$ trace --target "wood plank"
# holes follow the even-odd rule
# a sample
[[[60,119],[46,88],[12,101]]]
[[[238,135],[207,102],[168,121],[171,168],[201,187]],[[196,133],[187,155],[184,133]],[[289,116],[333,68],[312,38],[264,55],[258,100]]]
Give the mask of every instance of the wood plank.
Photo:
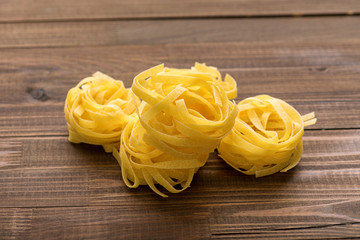
[[[326,239],[353,238],[360,237],[360,214],[353,209],[360,209],[360,202],[358,198],[357,200],[343,200],[326,203],[310,203],[304,200],[302,204],[277,201],[263,203],[255,205],[235,204],[213,207],[210,215],[211,219],[211,230],[214,239],[231,239],[235,237],[250,239],[254,238],[279,239]]]
[[[164,207],[145,204],[140,206],[134,206],[130,205],[124,206],[74,207],[60,208],[44,208],[26,209],[16,208],[0,209],[0,231],[5,239],[209,239],[210,235],[209,229],[207,212],[202,208],[195,206],[189,206],[177,205]]]
[[[70,48],[3,49],[0,64],[1,77],[0,102],[2,110],[0,114],[0,133],[5,136],[66,135],[65,121],[63,115],[63,104],[67,91],[81,79],[99,70],[124,80],[126,86],[130,86],[132,77],[141,71],[162,62],[174,67],[189,67],[196,61],[205,62],[211,65],[218,66],[223,73],[228,72],[238,80],[239,90],[239,99],[258,94],[266,93],[283,99],[294,105],[302,114],[312,111],[316,111],[319,118],[319,123],[311,128],[358,128],[360,123],[359,118],[360,109],[358,75],[360,68],[360,42],[356,41],[325,43],[314,42],[292,43],[227,43],[149,45]]]
[[[360,14],[360,3],[355,0],[336,1],[326,0],[318,4],[313,1],[265,0],[215,1],[183,1],[173,2],[162,0],[156,4],[148,0],[122,1],[64,1],[60,4],[55,1],[43,0],[33,3],[22,0],[0,2],[0,156],[0,239],[217,239],[260,238],[269,239],[360,238],[360,168],[360,90],[359,79],[360,65],[359,16],[337,17],[235,19],[228,17]],[[104,153],[101,147],[68,143],[63,104],[67,90],[82,78],[98,70],[124,80],[126,85],[130,87],[132,77],[140,71],[162,62],[175,67],[188,67],[196,61],[205,62],[233,75],[238,81],[240,93],[238,99],[264,93],[285,99],[302,113],[316,111],[319,121],[304,136],[304,153],[299,166],[289,172],[258,179],[240,174],[227,165],[213,153],[205,167],[199,170],[189,190],[165,199],[158,197],[146,186],[128,190],[121,178],[120,168],[112,155]],[[193,19],[205,16],[218,19]]]
[[[48,238],[55,239],[77,239],[81,238],[92,239],[141,239],[153,238],[160,239],[181,239],[188,238],[190,234],[192,239],[210,239],[210,233],[208,225],[208,218],[214,219],[220,215],[219,221],[223,220],[223,214],[234,215],[234,213],[224,212],[209,212],[208,208],[200,205],[194,207],[181,205],[165,206],[143,205],[145,206],[125,206],[81,207],[24,209],[20,208],[9,208],[0,210],[0,230],[6,239],[17,239],[21,238],[32,239]],[[359,224],[355,222],[326,224],[307,222],[301,227],[295,223],[282,223],[286,228],[277,228],[267,223],[256,224],[251,222],[248,216],[240,221],[234,219],[233,226],[237,225],[243,227],[243,231],[222,233],[211,230],[211,239],[226,239],[243,238],[250,239],[262,237],[269,239],[291,239],[299,238],[304,239],[325,238],[329,239],[342,237],[355,238],[359,236]],[[285,207],[286,215],[290,215],[294,210]],[[244,210],[248,215],[256,211]],[[272,217],[257,217],[268,220]],[[172,232],[166,232],[171,228]],[[244,206],[235,206],[240,208]]]
[[[48,0],[42,0],[30,2],[25,0],[13,0],[1,2],[0,15],[0,21],[4,22],[11,21],[25,21],[58,20],[103,19],[153,18],[196,17],[247,17],[252,16],[297,15],[344,14],[355,14],[360,12],[360,3],[356,0],[344,0],[340,2],[336,0],[325,0],[320,2],[316,2],[309,0],[273,0],[269,1],[261,0],[230,0],[219,2],[214,0],[208,1],[202,1],[198,0],[194,1],[187,0],[179,1],[162,0],[155,3],[149,0],[116,1],[106,0],[101,1],[87,0],[71,1],[67,0],[59,2]]]
[[[65,137],[16,138],[0,139],[0,149],[2,153],[0,172],[0,207],[37,207],[111,205],[132,205],[155,204],[163,205],[170,204],[218,204],[222,206],[243,205],[252,209],[263,208],[263,206],[280,208],[287,205],[299,208],[305,205],[344,204],[348,206],[353,201],[355,210],[360,198],[360,154],[359,150],[360,142],[360,130],[342,130],[330,131],[306,131],[304,138],[304,153],[301,163],[293,170],[288,173],[281,173],[259,179],[241,174],[231,168],[213,153],[207,163],[196,175],[191,187],[181,194],[172,195],[166,200],[153,193],[146,185],[135,189],[128,189],[121,179],[120,169],[115,159],[109,154],[105,154],[101,148],[83,144],[77,145],[68,143]],[[327,216],[323,215],[314,217],[320,222]],[[342,220],[350,217],[345,212]],[[329,222],[334,216],[329,215]]]
[[[290,78],[296,78],[300,83],[298,74],[303,74],[307,78],[321,77],[324,82],[326,77],[335,74],[339,77],[343,74],[345,79],[354,78],[359,70],[360,54],[359,50],[360,42],[356,41],[323,44],[317,42],[293,43],[237,43],[179,44],[95,47],[77,48],[11,49],[3,49],[0,64],[1,82],[5,90],[13,89],[16,84],[23,91],[29,88],[36,88],[38,84],[46,84],[50,80],[54,88],[59,88],[66,81],[78,82],[80,78],[87,76],[98,70],[105,72],[123,80],[129,88],[134,75],[143,70],[165,61],[166,66],[179,67],[190,67],[196,61],[205,62],[209,65],[217,66],[224,72],[240,70],[239,77],[249,78],[253,75],[262,73],[265,78],[267,74],[275,75],[284,72],[292,71]],[[21,81],[27,83],[25,87],[13,81]],[[7,97],[17,94],[7,93]],[[1,103],[6,103],[3,97]],[[294,68],[289,70],[283,68]],[[250,72],[246,75],[246,71]]]
[[[24,236],[28,236],[31,229],[32,221],[32,209],[26,208],[0,208],[0,231],[2,239],[24,239]]]
[[[180,43],[191,42],[265,42],[278,41],[282,42],[305,41],[320,41],[359,40],[360,32],[358,28],[360,24],[360,17],[341,17],[285,18],[274,18],[266,19],[262,18],[248,19],[196,19],[158,20],[154,21],[146,20],[69,22],[22,23],[8,24],[0,24],[0,48],[19,47],[92,46],[106,45]]]
[[[21,74],[29,81],[33,81],[32,74],[42,74],[43,80],[47,77],[56,76],[60,73],[75,73],[90,74],[97,70],[107,73],[122,73],[139,72],[156,64],[165,62],[167,66],[178,67],[190,67],[195,61],[204,62],[210,65],[228,69],[241,68],[255,68],[259,70],[266,68],[305,67],[314,68],[323,67],[318,71],[326,71],[327,67],[338,66],[353,66],[354,70],[358,70],[360,58],[360,41],[356,40],[328,42],[314,40],[310,42],[259,42],[195,43],[147,45],[110,46],[98,47],[86,47],[17,49],[1,49],[0,74],[14,74],[2,77],[1,82],[7,83],[16,74]]]
[[[229,73],[237,80],[238,86],[238,100],[246,97],[265,93],[273,95],[277,97],[292,101],[300,100],[309,102],[322,100],[325,101],[332,101],[337,100],[346,101],[357,100],[360,95],[360,86],[358,83],[358,74],[360,67],[360,65],[320,67],[292,67],[278,68],[274,67],[268,68],[221,68],[219,69],[222,74]],[[89,66],[89,72],[85,73],[80,72],[78,73],[55,72],[51,74],[40,72],[25,74],[3,73],[1,81],[2,87],[0,90],[1,95],[0,104],[13,105],[23,104],[48,106],[47,105],[64,103],[68,90],[76,85],[81,79],[91,75],[92,73]],[[141,70],[139,68],[139,72],[128,72],[124,73],[111,71],[106,73],[115,78],[123,80],[126,86],[131,88],[132,78],[138,74]],[[191,67],[190,63],[187,67]]]
[[[249,231],[245,231],[238,233],[221,233],[212,235],[210,239],[240,239],[258,239],[262,238],[271,239],[281,240],[294,239],[354,239],[360,239],[360,233],[359,235],[360,228],[358,222],[350,223],[329,224],[310,226],[297,229],[277,229],[269,228],[268,230],[258,231],[260,230]]]
[[[52,137],[0,139],[0,151],[2,155],[0,173],[0,233],[7,239],[42,239],[46,238],[59,239],[131,239],[135,238],[178,239],[188,238],[189,234],[195,239],[217,239],[250,238],[283,239],[294,238],[309,239],[318,238],[359,237],[360,221],[360,213],[354,210],[360,208],[360,130],[340,131],[306,131],[304,139],[305,152],[299,166],[290,172],[258,179],[237,173],[213,154],[205,167],[201,168],[195,178],[191,188],[180,194],[172,195],[166,200],[157,196],[146,187],[131,190],[126,188],[120,179],[120,170],[115,160],[99,148],[83,144],[75,145],[68,143],[64,137]]]
[[[8,104],[4,105],[0,105],[1,110],[0,115],[0,134],[2,137],[17,136],[51,136],[55,135],[64,136],[68,134],[66,124],[65,117],[63,111],[63,103],[49,104],[38,103],[40,104],[26,104],[14,105]],[[302,114],[304,114],[315,111],[318,121],[316,125],[308,127],[308,129],[341,129],[360,128],[359,114],[360,112],[360,102],[355,100],[353,101],[329,100],[293,100],[286,98],[282,98],[290,104]],[[276,94],[271,94],[275,97],[281,97]]]

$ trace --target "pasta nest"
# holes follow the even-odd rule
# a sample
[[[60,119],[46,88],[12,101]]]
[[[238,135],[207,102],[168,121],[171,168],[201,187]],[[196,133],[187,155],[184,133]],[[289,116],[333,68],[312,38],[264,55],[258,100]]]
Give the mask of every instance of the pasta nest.
[[[231,130],[238,112],[236,105],[228,99],[228,95],[236,96],[232,87],[236,86],[228,74],[224,82],[219,78],[220,74],[216,69],[208,67],[204,64],[196,64],[192,69],[180,69],[164,68],[164,65],[158,65],[141,73],[135,77],[132,86],[133,93],[143,101],[137,109],[138,118],[133,118],[125,128],[121,138],[120,151],[114,151],[114,155],[120,163],[124,181],[128,187],[135,188],[141,185],[149,185],[153,191],[162,196],[167,197],[154,184],[159,184],[171,193],[177,193],[189,187],[194,175],[198,169],[204,165],[209,155],[219,144],[222,138],[228,134]],[[227,91],[224,90],[224,85],[227,85]],[[181,187],[177,187],[180,183]]]
[[[259,96],[247,98],[238,103],[239,113],[235,121],[235,125],[230,134],[223,138],[218,148],[219,156],[227,163],[235,169],[240,172],[258,177],[269,175],[280,171],[285,172],[297,165],[300,160],[303,150],[302,138],[304,131],[304,127],[315,124],[316,120],[314,113],[312,113],[302,116],[291,106],[283,100],[271,97],[267,95],[259,95]]]
[[[111,152],[114,147],[119,145],[121,133],[129,121],[136,116],[136,107],[140,102],[138,98],[131,98],[130,89],[125,88],[123,82],[112,78],[100,72],[96,72],[91,76],[80,81],[77,86],[69,90],[65,103],[64,109],[69,133],[69,141],[75,143],[85,143],[103,146],[106,152]]]

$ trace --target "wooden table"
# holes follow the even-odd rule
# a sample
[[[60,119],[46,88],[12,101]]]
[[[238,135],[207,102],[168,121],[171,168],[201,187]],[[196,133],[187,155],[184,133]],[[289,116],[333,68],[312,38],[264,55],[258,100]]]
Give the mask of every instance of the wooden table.
[[[243,239],[323,239],[360,239],[360,16],[360,2],[356,0],[281,0],[176,1],[164,0],[159,1],[139,0],[134,1],[94,0],[64,1],[42,0],[2,0],[0,4],[0,233],[0,239]],[[204,167],[199,170],[190,188],[180,194],[173,194],[167,199],[159,197],[146,186],[128,190],[121,178],[120,168],[114,158],[99,147],[82,144],[76,145],[69,143],[63,108],[67,91],[83,78],[99,70],[123,81],[128,88],[134,76],[141,71],[160,63],[173,67],[190,67],[196,60],[218,67],[223,74],[230,73],[238,82],[238,100],[251,96],[266,93],[289,102],[301,113],[316,112],[318,123],[305,131],[303,156],[299,165],[292,171],[258,179],[238,173],[213,154]]]

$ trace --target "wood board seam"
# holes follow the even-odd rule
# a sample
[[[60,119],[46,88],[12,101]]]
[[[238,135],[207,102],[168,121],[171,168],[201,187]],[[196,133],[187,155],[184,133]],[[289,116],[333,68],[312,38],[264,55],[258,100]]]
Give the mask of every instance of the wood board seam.
[[[245,231],[241,232],[233,232],[215,233],[211,233],[212,236],[217,236],[232,235],[236,235],[261,234],[267,231],[283,231],[302,230],[311,229],[326,228],[339,226],[356,225],[360,224],[360,221],[355,221],[351,222],[347,222],[330,224],[313,225],[301,227],[278,228],[270,228],[250,229],[242,229]]]
[[[106,18],[102,17],[96,18],[81,18],[51,19],[52,18],[21,20],[0,20],[0,24],[19,23],[48,23],[71,22],[93,22],[116,21],[124,21],[149,20],[153,21],[160,20],[185,20],[194,19],[192,20],[201,19],[245,19],[268,18],[301,18],[324,17],[328,17],[351,16],[360,16],[360,12],[355,11],[353,12],[331,13],[307,13],[279,14],[256,14],[248,15],[244,14],[214,15],[182,16],[161,16],[153,17],[149,16],[145,17],[144,16],[134,17],[114,17]]]

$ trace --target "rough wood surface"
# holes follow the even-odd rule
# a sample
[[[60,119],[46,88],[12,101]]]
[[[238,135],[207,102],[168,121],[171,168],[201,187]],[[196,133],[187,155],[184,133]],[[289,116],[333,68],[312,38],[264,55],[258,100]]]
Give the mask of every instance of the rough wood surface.
[[[160,1],[139,0],[131,1],[96,1],[0,0],[0,239],[360,239],[360,40],[359,17],[360,11],[360,2],[356,0],[292,1],[288,0]],[[304,132],[304,152],[300,164],[293,170],[258,179],[240,174],[227,165],[214,152],[204,167],[199,170],[190,188],[180,194],[172,194],[164,200],[145,186],[134,189],[127,188],[121,178],[120,168],[111,154],[105,154],[100,146],[68,143],[63,107],[67,91],[81,79],[99,70],[123,81],[129,88],[133,77],[141,71],[160,63],[173,67],[189,67],[197,61],[217,66],[223,74],[229,73],[237,80],[239,92],[237,100],[264,93],[286,100],[303,114],[315,111],[319,122]]]
[[[170,196],[167,200],[153,194],[148,187],[130,190],[122,183],[118,165],[111,155],[103,153],[101,148],[83,144],[75,145],[68,143],[65,137],[15,138],[1,139],[0,143],[4,164],[0,169],[0,204],[3,208],[0,212],[0,218],[3,222],[1,231],[10,236],[28,236],[34,239],[52,235],[57,239],[93,238],[123,234],[121,240],[153,233],[156,238],[166,238],[166,229],[172,229],[180,234],[178,239],[182,239],[188,231],[192,231],[193,237],[207,239],[210,234],[214,238],[250,237],[255,234],[259,237],[284,238],[291,235],[303,238],[322,237],[359,236],[360,213],[354,210],[360,208],[360,169],[360,130],[339,130],[335,131],[306,131],[304,139],[305,153],[299,166],[287,174],[277,174],[261,179],[242,175],[232,169],[213,154],[206,165],[198,173],[191,187],[182,194]],[[141,226],[146,228],[140,232]],[[126,233],[125,228],[130,228]],[[53,225],[47,225],[50,221]]]
[[[63,111],[63,105],[67,91],[81,79],[99,70],[124,81],[126,86],[130,87],[133,78],[138,72],[163,62],[168,66],[179,67],[189,67],[196,61],[205,62],[218,67],[223,74],[229,73],[237,80],[239,87],[238,99],[265,93],[286,100],[304,114],[315,110],[319,119],[318,125],[310,127],[314,129],[358,128],[360,111],[360,87],[358,75],[360,67],[360,41],[329,42],[325,44],[317,41],[284,43],[280,42],[268,42],[249,43],[245,42],[213,43],[162,44],[152,45],[106,46],[107,47],[3,49],[0,64],[2,87],[0,91],[0,124],[7,128],[0,128],[0,133],[4,136],[66,135],[66,128]]]
[[[161,0],[156,2],[149,0],[130,0],[122,1],[104,0],[100,1],[94,0],[81,0],[75,1],[65,0],[61,1],[43,0],[34,1],[20,0],[13,0],[9,1],[2,1],[0,11],[0,21],[4,22],[9,21],[25,21],[64,20],[101,19],[160,18],[209,17],[239,17],[262,16],[274,16],[283,15],[287,16],[339,14],[358,14],[360,11],[360,3],[356,0],[324,0],[320,1],[304,0],[232,0],[220,1],[212,0],[208,1],[194,0],[185,0],[181,1]]]
[[[337,41],[283,42],[239,42],[217,43],[181,43],[171,44],[111,46],[52,48],[6,49],[1,49],[0,68],[2,75],[2,83],[8,86],[11,79],[18,74],[24,76],[29,83],[33,82],[32,76],[41,77],[44,82],[48,77],[62,77],[58,74],[71,74],[75,78],[81,77],[74,74],[90,74],[97,70],[118,76],[114,74],[130,73],[124,81],[128,84],[132,79],[131,74],[136,73],[160,63],[164,63],[168,66],[189,68],[196,61],[205,62],[209,65],[214,65],[224,72],[233,69],[251,69],[259,71],[270,68],[279,69],[290,67],[306,67],[310,70],[326,73],[328,67],[340,66],[352,68],[354,72],[359,70],[360,50],[360,39]],[[79,79],[74,79],[75,83]]]
[[[63,103],[51,104],[21,104],[21,106],[8,104],[0,106],[2,110],[0,113],[0,125],[7,127],[0,128],[0,133],[3,137],[16,136],[40,136],[67,135],[67,131],[65,119],[63,111]],[[291,100],[290,98],[286,101],[296,108],[301,114],[305,114],[314,111],[319,119],[317,124],[308,128],[311,129],[346,129],[359,128],[360,123],[359,121],[360,105],[359,101],[324,100],[308,101],[300,99]],[[271,94],[275,97],[279,97],[278,94]]]
[[[357,30],[360,23],[360,17],[340,17],[287,18],[258,18],[238,19],[234,18],[214,19],[181,19],[153,20],[101,21],[71,22],[49,22],[0,24],[0,48],[19,47],[48,47],[71,46],[90,46],[148,44],[197,42],[260,42],[277,41],[281,42],[318,41],[331,42],[342,40],[356,40],[360,39],[360,34]]]
[[[65,137],[8,138],[0,139],[0,143],[2,154],[2,165],[0,169],[0,205],[4,207],[74,206],[103,205],[141,205],[145,203],[162,204],[200,203],[213,204],[237,203],[243,204],[246,209],[248,203],[256,205],[268,201],[273,202],[279,200],[279,208],[284,202],[304,204],[307,200],[309,205],[318,201],[323,203],[344,200],[359,200],[360,195],[359,188],[360,178],[359,163],[360,130],[330,130],[326,131],[306,131],[304,138],[304,147],[305,151],[301,162],[294,170],[288,173],[280,173],[267,177],[257,179],[253,177],[240,174],[224,163],[216,154],[212,154],[205,167],[200,169],[191,187],[182,194],[173,195],[166,200],[154,194],[149,188],[144,186],[139,189],[128,189],[122,181],[119,166],[111,154],[107,154],[99,147],[83,144],[70,144]]]
[[[14,208],[0,209],[0,230],[4,239],[94,239],[188,239],[191,232],[191,239],[208,239],[210,235],[208,220],[208,213],[199,207],[191,206],[171,206],[161,207],[152,205],[134,206],[129,205],[125,206],[99,206],[95,207],[37,208],[30,209]],[[4,219],[8,221],[1,222]]]

